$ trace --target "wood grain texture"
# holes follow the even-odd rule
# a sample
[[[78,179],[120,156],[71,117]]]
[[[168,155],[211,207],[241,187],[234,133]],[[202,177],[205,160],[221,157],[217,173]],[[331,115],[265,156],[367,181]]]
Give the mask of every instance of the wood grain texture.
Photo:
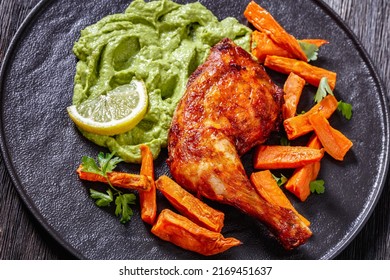
[[[69,259],[74,258],[57,244],[35,220],[25,207],[12,184],[10,177],[4,165],[2,158],[0,156],[0,259]],[[389,64],[390,52],[390,0],[324,0],[347,24],[359,39],[371,58],[384,84],[389,97],[390,81],[390,68]],[[342,259],[390,259],[390,183],[387,179],[386,187],[370,219],[358,235],[337,258]],[[7,48],[18,28],[31,10],[39,1],[35,0],[0,0],[0,63],[2,62]]]

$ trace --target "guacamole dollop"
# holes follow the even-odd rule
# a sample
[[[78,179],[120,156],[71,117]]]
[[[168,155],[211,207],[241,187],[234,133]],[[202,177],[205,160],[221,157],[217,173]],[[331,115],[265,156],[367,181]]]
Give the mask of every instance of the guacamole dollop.
[[[231,17],[219,21],[208,9],[198,2],[182,5],[169,0],[162,0],[147,2],[140,0],[134,0],[122,14],[109,15],[81,31],[81,35],[78,41],[74,44],[73,51],[78,59],[74,81],[73,105],[77,105],[88,99],[105,94],[122,85],[127,84],[134,78],[144,81],[148,92],[149,102],[147,113],[139,124],[127,133],[111,136],[104,136],[86,132],[80,129],[81,133],[88,139],[98,145],[106,147],[127,162],[136,163],[141,162],[140,144],[148,144],[155,158],[167,144],[168,132],[173,114],[178,102],[183,95],[188,78],[195,69],[205,61],[211,47],[226,36],[245,49],[249,51],[250,37],[250,29]]]

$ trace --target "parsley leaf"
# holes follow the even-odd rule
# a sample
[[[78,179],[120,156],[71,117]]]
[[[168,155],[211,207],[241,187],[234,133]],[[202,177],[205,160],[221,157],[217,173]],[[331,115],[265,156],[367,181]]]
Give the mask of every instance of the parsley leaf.
[[[114,157],[115,153],[106,153],[100,152],[97,157],[98,165],[93,158],[86,156],[82,157],[82,171],[87,172],[94,173],[104,177],[107,181],[110,188],[106,190],[106,193],[90,189],[90,197],[95,200],[95,204],[100,207],[105,207],[109,206],[111,202],[115,201],[116,206],[115,215],[119,217],[120,215],[120,223],[126,223],[132,218],[133,212],[129,205],[135,204],[136,196],[133,194],[125,194],[120,191],[113,186],[110,181],[107,173],[112,172],[116,168],[117,164],[123,161],[120,157]]]
[[[98,155],[98,160],[101,170],[105,175],[109,172],[113,171],[113,170],[119,162],[124,161],[118,157],[113,157],[115,153],[116,152],[114,152],[110,154],[105,154],[102,152],[101,151]]]
[[[116,207],[115,214],[116,216],[121,217],[120,222],[124,223],[128,222],[131,218],[133,214],[133,212],[129,205],[131,204],[135,204],[136,197],[134,194],[130,193],[131,194],[122,194],[117,196],[115,200]]]
[[[311,182],[310,183],[310,189],[311,193],[314,193],[321,194],[325,192],[325,188],[324,184],[325,184],[324,180],[316,180]]]
[[[272,174],[273,177],[277,183],[278,186],[280,187],[288,181],[287,177],[286,177],[282,174],[279,175],[282,177],[278,177]]]
[[[348,103],[341,101],[339,101],[338,104],[338,109],[347,120],[350,120],[352,116],[352,105]]]
[[[95,199],[95,202],[97,206],[102,207],[109,206],[110,204],[113,200],[113,194],[111,190],[109,188],[106,192],[106,194],[92,189],[90,189],[90,194],[91,198]]]
[[[94,159],[90,157],[86,156],[83,156],[82,159],[82,171],[93,173],[103,176],[105,176],[101,170],[97,165]]]
[[[314,97],[314,101],[317,103],[318,103],[328,94],[329,94],[333,95],[333,92],[330,87],[328,83],[328,79],[326,77],[322,77],[324,78],[321,78],[317,91]]]
[[[298,42],[301,48],[305,54],[308,59],[308,61],[313,61],[317,60],[318,56],[318,52],[319,48],[316,45],[302,41],[298,40]]]

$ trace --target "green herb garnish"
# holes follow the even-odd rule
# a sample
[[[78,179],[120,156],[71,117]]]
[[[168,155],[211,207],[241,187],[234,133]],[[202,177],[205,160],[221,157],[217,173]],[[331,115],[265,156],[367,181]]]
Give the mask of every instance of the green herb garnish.
[[[317,91],[314,97],[314,102],[318,103],[329,94],[333,95],[333,92],[330,87],[328,83],[328,79],[324,76],[320,81]],[[340,100],[338,103],[338,111],[340,111],[343,116],[348,120],[350,120],[352,116],[352,105],[348,103],[344,102]]]
[[[113,200],[113,194],[111,190],[109,188],[106,192],[106,194],[92,189],[90,189],[90,194],[91,198],[95,199],[95,203],[100,207],[105,207],[110,205],[110,204]]]
[[[313,44],[298,40],[298,42],[301,48],[305,54],[308,60],[309,61],[313,61],[317,60],[318,56],[318,50],[319,50],[318,46],[317,46]]]
[[[100,192],[90,188],[90,196],[95,200],[95,204],[100,207],[105,207],[109,206],[111,202],[115,201],[116,208],[115,213],[116,216],[120,217],[120,222],[125,223],[129,221],[133,215],[133,211],[130,207],[131,204],[135,204],[136,196],[130,193],[123,193],[119,190],[114,187],[109,180],[108,173],[113,171],[116,168],[117,164],[123,161],[120,157],[114,157],[115,153],[107,154],[100,152],[98,155],[97,160],[98,164],[93,158],[86,156],[82,157],[82,171],[86,172],[93,173],[103,176],[107,181],[110,188],[107,189],[106,192]]]
[[[348,120],[350,120],[352,116],[352,105],[348,103],[341,101],[339,101],[338,104],[338,109],[344,117]]]
[[[278,177],[273,174],[272,175],[273,177],[277,183],[278,186],[280,187],[288,181],[287,177],[286,177],[282,174],[280,174],[280,177]]]
[[[325,192],[325,188],[324,184],[325,184],[324,180],[316,180],[311,182],[310,183],[310,189],[311,193],[314,193],[321,194]]]
[[[333,92],[328,83],[328,79],[326,77],[322,77],[324,78],[321,78],[317,91],[314,97],[314,101],[317,103],[319,103],[322,99],[326,97],[327,94],[329,94],[333,95]]]

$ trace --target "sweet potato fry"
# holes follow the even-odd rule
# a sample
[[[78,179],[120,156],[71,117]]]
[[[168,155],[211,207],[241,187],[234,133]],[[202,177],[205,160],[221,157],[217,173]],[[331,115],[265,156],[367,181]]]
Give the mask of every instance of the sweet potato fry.
[[[309,120],[313,127],[315,132],[319,139],[326,152],[330,155],[335,159],[341,161],[343,160],[345,155],[348,151],[353,145],[352,141],[339,131],[335,129],[330,125],[328,121],[321,113],[317,113],[309,116]]]
[[[167,176],[163,175],[156,182],[156,187],[179,212],[197,224],[212,231],[220,232],[224,224],[224,213],[213,208],[204,203],[194,196],[185,190],[179,185],[174,181]]]
[[[276,146],[260,145],[257,149],[254,156],[254,167],[257,169],[280,169],[297,168],[305,165],[311,163],[318,162],[323,157],[324,153],[322,149],[320,150],[312,148],[301,146]]]
[[[291,53],[284,49],[273,41],[266,33],[257,30],[253,30],[251,37],[251,53],[257,58],[260,63],[264,62],[267,55],[271,55],[290,58],[295,58]],[[297,42],[303,42],[315,45],[319,48],[325,44],[329,43],[328,41],[321,39],[302,39]]]
[[[251,39],[251,53],[257,58],[260,63],[264,62],[267,55],[271,55],[290,58],[294,58],[294,56],[289,52],[281,47],[272,40],[266,33],[256,30],[252,32]],[[303,42],[315,45],[319,48],[325,44],[329,43],[328,41],[321,39],[302,39],[297,42]]]
[[[226,238],[220,233],[214,232],[199,226],[185,217],[175,213],[168,209],[164,209],[159,215],[155,224],[150,231],[163,240],[168,241],[182,248],[207,256],[218,254],[223,252],[242,243],[238,240],[231,237]]]
[[[247,6],[244,12],[244,15],[251,24],[257,29],[262,32],[266,34],[278,45],[283,49],[287,51],[295,58],[305,61],[308,61],[306,56],[295,37],[290,34],[275,20],[271,14],[259,5],[252,0]]]
[[[108,178],[110,182],[113,186],[121,188],[141,191],[145,191],[150,190],[151,186],[151,182],[147,176],[114,171],[107,173]],[[86,172],[82,170],[82,165],[80,165],[76,172],[78,173],[80,179],[89,181],[98,182],[108,183],[106,177],[90,172]]]
[[[300,41],[311,44],[316,45],[318,47],[320,47],[324,45],[329,43],[329,41],[322,39],[300,39],[302,40],[298,40]]]
[[[305,165],[305,166],[295,169],[294,173],[288,180],[285,185],[285,188],[292,193],[303,202],[305,201],[310,194],[310,182],[314,181],[317,177],[319,172],[321,163],[319,161],[314,163]],[[307,146],[311,148],[319,149],[323,148],[322,147],[321,143],[318,138],[314,133]]]
[[[256,30],[252,32],[251,41],[252,39],[251,49],[251,53],[257,58],[260,63],[263,63],[267,55],[273,55],[292,58],[293,56],[287,51],[278,45],[265,33]]]
[[[264,64],[267,67],[275,71],[286,74],[293,72],[303,78],[307,82],[312,85],[318,87],[322,78],[325,77],[328,79],[329,87],[333,90],[336,84],[337,73],[318,67],[312,65],[306,62],[295,59],[277,56],[268,55],[265,59]]]
[[[287,119],[295,116],[298,104],[301,94],[306,82],[299,76],[291,72],[288,77],[285,83],[283,88],[284,94],[284,103],[282,107],[282,111],[283,119]]]
[[[314,130],[309,120],[309,116],[318,112],[320,112],[327,118],[329,118],[337,108],[338,102],[336,98],[332,95],[327,95],[326,97],[314,106],[307,112],[304,114],[289,118],[284,120],[283,124],[287,135],[288,139],[291,140],[295,139]]]
[[[253,185],[259,194],[266,200],[270,203],[289,209],[296,213],[301,220],[308,226],[310,226],[310,222],[306,218],[299,214],[282,190],[278,185],[273,177],[271,172],[268,169],[263,171],[255,172],[251,174],[250,179]]]
[[[154,171],[153,156],[148,146],[146,145],[140,145],[142,160],[140,174],[143,175],[148,176],[150,179],[151,186],[150,190],[146,191],[139,191],[140,204],[141,212],[141,219],[148,224],[153,225],[157,214],[156,189],[154,179]]]

